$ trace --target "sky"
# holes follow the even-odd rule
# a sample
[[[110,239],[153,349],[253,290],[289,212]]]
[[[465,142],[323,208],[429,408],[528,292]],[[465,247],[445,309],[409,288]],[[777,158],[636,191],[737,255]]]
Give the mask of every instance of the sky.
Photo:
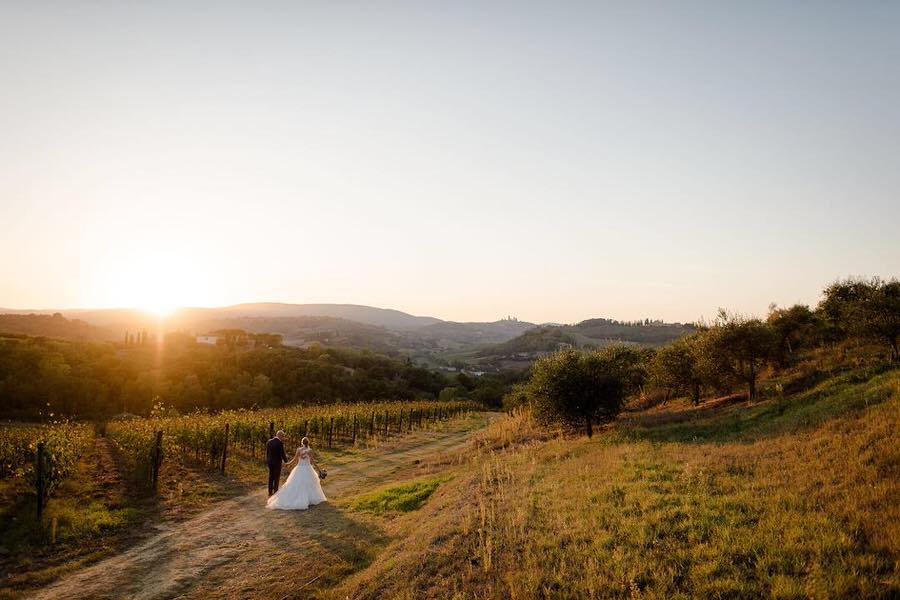
[[[824,284],[848,275],[900,276],[900,2],[299,2],[0,2],[0,307],[21,308],[214,306],[255,301],[358,303],[457,320],[493,320],[510,314],[534,322],[573,322],[594,316],[690,321],[714,315],[718,307],[763,316],[769,304],[815,303]]]

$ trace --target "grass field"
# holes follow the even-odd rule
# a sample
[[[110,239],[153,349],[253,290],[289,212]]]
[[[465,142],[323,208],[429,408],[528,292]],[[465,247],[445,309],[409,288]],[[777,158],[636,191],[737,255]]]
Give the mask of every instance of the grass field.
[[[259,593],[278,598],[479,598],[897,598],[900,594],[900,371],[861,365],[818,380],[802,392],[751,403],[736,397],[708,400],[695,409],[684,401],[629,412],[591,438],[564,436],[537,426],[525,411],[510,416],[475,414],[399,438],[378,448],[348,448],[322,453],[329,503],[306,512],[275,514],[264,510],[259,463],[236,455],[228,476],[163,469],[169,491],[139,513],[115,513],[116,506],[130,506],[116,480],[99,490],[93,478],[75,474],[66,481],[69,494],[103,508],[86,521],[72,520],[56,561],[28,563],[16,580],[19,589],[30,589],[69,570],[77,571],[37,594],[41,598],[67,597],[73,590],[89,590],[93,598],[142,593],[148,597],[244,597]],[[103,527],[140,532],[148,516],[164,519],[163,529],[137,545],[124,536],[103,537]],[[76,539],[105,540],[107,554],[118,545],[126,549],[86,570],[81,565],[98,558],[77,545]],[[271,557],[283,552],[304,577],[270,568]],[[54,504],[61,519],[68,504]]]
[[[332,598],[528,598],[541,597],[628,598],[894,598],[900,595],[900,370],[873,375],[868,371],[850,372],[786,399],[695,408],[678,403],[628,416],[595,438],[564,439],[539,430],[525,413],[498,421],[477,437],[461,465],[444,465],[456,477],[440,485],[420,511],[393,519],[388,528],[395,541],[367,568],[325,595]]]

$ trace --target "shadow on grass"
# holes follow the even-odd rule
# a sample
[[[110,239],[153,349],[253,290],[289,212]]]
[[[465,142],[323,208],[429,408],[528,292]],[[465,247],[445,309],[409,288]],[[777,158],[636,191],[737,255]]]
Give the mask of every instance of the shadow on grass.
[[[327,502],[312,507],[304,511],[289,511],[277,510],[271,511],[271,518],[266,519],[263,532],[269,542],[287,552],[315,552],[332,557],[324,562],[329,565],[317,582],[317,588],[330,584],[369,566],[377,554],[390,540],[382,528],[370,522],[354,519],[339,507]]]
[[[108,465],[98,453],[98,446],[86,453],[48,502],[40,521],[36,516],[36,496],[33,489],[24,480],[8,480],[0,483],[0,589],[8,587],[11,594],[48,583],[68,571],[98,559],[127,543],[133,536],[135,528],[153,512],[153,501],[146,501],[132,495],[132,489],[114,473],[101,468]],[[55,544],[52,543],[54,522],[56,526]]]
[[[748,442],[817,426],[841,414],[863,410],[881,403],[900,391],[900,370],[892,366],[854,371],[825,380],[809,390],[780,399],[776,398],[747,403],[720,405],[631,417],[620,422],[618,432],[629,440],[646,440],[656,442],[706,443]]]

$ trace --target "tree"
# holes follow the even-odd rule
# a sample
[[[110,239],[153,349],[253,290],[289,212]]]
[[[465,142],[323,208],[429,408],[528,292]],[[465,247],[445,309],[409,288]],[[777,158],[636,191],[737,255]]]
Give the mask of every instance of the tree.
[[[818,308],[837,327],[849,334],[881,341],[887,343],[891,350],[891,361],[900,360],[900,283],[897,279],[885,281],[877,277],[871,279],[853,278],[833,283],[825,289],[823,299]]]
[[[486,375],[476,380],[475,389],[470,392],[470,399],[482,405],[487,406],[498,407],[502,406],[504,394],[507,392],[507,386],[499,379]]]
[[[772,330],[775,340],[774,352],[776,360],[781,367],[785,367],[796,351],[813,346],[819,341],[820,321],[816,314],[808,306],[797,304],[788,308],[779,308],[772,303],[767,320],[767,323]]]
[[[651,377],[653,382],[666,390],[666,401],[672,393],[690,393],[694,406],[698,405],[704,380],[699,349],[700,342],[699,337],[703,334],[695,333],[680,338],[658,350],[650,365]]]
[[[775,338],[772,329],[758,318],[749,318],[720,309],[717,321],[707,334],[711,343],[707,351],[715,352],[725,359],[725,363],[731,374],[747,384],[749,399],[753,399],[757,396],[756,383],[760,369],[769,361],[773,353]]]
[[[626,396],[637,388],[642,380],[640,352],[624,346],[614,346],[603,350],[584,353],[573,350],[566,350],[541,358],[534,364],[531,378],[527,385],[527,393],[537,418],[544,422],[559,422],[578,427],[583,426],[588,437],[592,437],[594,424],[612,420],[619,412]]]
[[[507,393],[503,395],[502,404],[503,408],[507,410],[512,410],[516,408],[530,405],[530,390],[527,382],[514,384]]]
[[[475,381],[468,375],[464,372],[459,372],[456,377],[457,383],[460,386],[470,391],[475,389],[476,385]]]
[[[441,390],[438,396],[438,400],[447,402],[462,399],[467,397],[468,392],[464,387],[458,386],[453,386],[451,387],[446,387]]]

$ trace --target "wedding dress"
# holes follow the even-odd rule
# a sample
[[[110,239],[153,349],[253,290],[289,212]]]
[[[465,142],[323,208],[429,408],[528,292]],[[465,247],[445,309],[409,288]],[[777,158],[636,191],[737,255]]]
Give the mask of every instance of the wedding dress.
[[[319,476],[309,461],[310,449],[301,449],[299,455],[299,462],[291,472],[283,486],[267,500],[267,508],[272,509],[295,510],[304,510],[311,506],[327,500],[321,486]]]

